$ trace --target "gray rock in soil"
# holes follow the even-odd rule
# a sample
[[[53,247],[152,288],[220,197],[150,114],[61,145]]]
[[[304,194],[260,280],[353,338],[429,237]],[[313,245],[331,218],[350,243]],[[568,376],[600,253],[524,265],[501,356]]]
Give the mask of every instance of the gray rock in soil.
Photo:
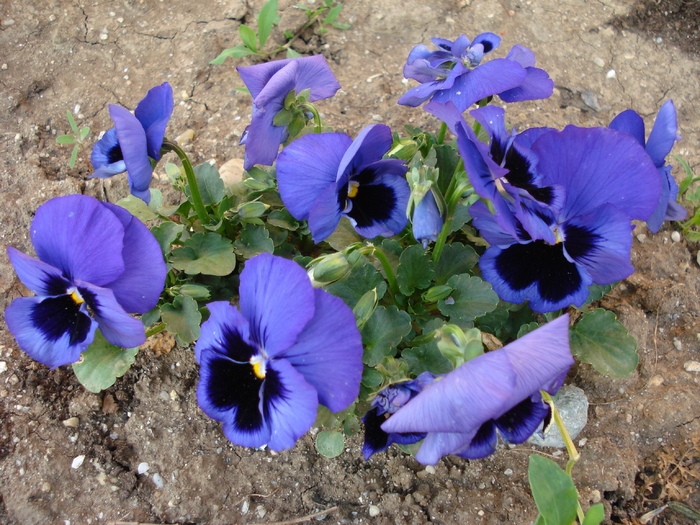
[[[558,395],[555,401],[555,405],[559,412],[572,440],[575,439],[587,423],[587,418],[588,400],[583,390],[577,387],[570,385],[565,385],[560,388]],[[560,433],[555,423],[553,421],[542,438],[541,433],[542,429],[541,425],[527,441],[528,443],[544,447],[549,447],[564,448],[565,446]]]

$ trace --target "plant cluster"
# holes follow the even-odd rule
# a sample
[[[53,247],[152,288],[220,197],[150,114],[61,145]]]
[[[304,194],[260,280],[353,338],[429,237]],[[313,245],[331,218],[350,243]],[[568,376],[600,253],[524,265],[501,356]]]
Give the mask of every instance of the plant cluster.
[[[107,388],[128,369],[145,337],[167,330],[193,349],[201,372],[196,396],[204,413],[222,423],[225,436],[236,445],[286,450],[314,425],[325,429],[317,435],[317,450],[330,458],[342,452],[345,437],[365,428],[365,459],[396,443],[422,463],[433,464],[448,453],[473,460],[493,454],[499,442],[522,443],[553,420],[565,438],[570,457],[566,472],[542,456],[532,456],[529,474],[542,523],[601,523],[602,504],[583,514],[570,473],[578,455],[552,401],[575,360],[588,363],[604,374],[623,378],[637,366],[636,343],[611,312],[590,306],[634,271],[630,261],[633,220],[645,221],[655,233],[665,220],[683,220],[686,211],[677,203],[678,187],[665,160],[678,136],[674,104],[669,100],[661,108],[648,138],[641,117],[631,109],[618,115],[608,127],[508,129],[505,109],[491,104],[495,97],[506,103],[545,98],[552,94],[553,83],[529,49],[516,44],[505,57],[483,61],[501,45],[499,36],[485,32],[473,40],[433,38],[434,51],[421,44],[410,51],[403,75],[418,82],[397,102],[423,108],[442,122],[437,133],[406,126],[404,136],[382,124],[368,125],[354,137],[326,130],[314,103],[333,96],[340,86],[323,56],[294,57],[237,68],[253,100],[253,118],[240,143],[245,145],[245,176],[227,187],[211,163],[193,167],[183,149],[164,136],[174,105],[169,83],[152,88],[133,112],[112,104],[109,111],[114,124],[92,148],[93,177],[110,177],[126,171],[132,195],[113,205],[80,195],[55,198],[38,208],[31,230],[36,259],[8,247],[8,255],[20,279],[37,297],[17,298],[6,311],[7,324],[23,351],[51,368],[72,363],[78,379],[92,392]],[[276,17],[276,2],[270,1],[260,13],[258,32],[241,25],[242,44],[218,58],[262,55]],[[172,205],[150,183],[155,164],[168,152],[175,152],[182,165],[165,164],[166,174],[184,197]],[[327,2],[308,19],[333,24],[340,10]],[[681,192],[697,181],[688,175]]]

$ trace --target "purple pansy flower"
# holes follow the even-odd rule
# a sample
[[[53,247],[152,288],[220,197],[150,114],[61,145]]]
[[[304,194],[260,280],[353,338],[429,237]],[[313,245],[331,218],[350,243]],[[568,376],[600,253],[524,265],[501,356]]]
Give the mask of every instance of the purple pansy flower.
[[[277,162],[277,175],[280,195],[289,212],[298,220],[307,220],[315,242],[320,242],[332,234],[344,215],[348,218],[358,233],[367,238],[373,238],[380,235],[391,236],[401,232],[407,223],[406,210],[410,194],[408,184],[404,177],[407,168],[403,160],[382,158],[392,145],[391,131],[386,125],[378,124],[365,127],[354,141],[348,135],[337,133],[327,133],[307,135],[295,140],[281,152]]]
[[[410,53],[404,69],[404,77],[414,79],[422,84],[411,89],[399,99],[398,104],[416,107],[429,99],[444,103],[452,101],[461,113],[478,101],[497,94],[505,101],[510,102],[550,97],[553,90],[553,82],[543,70],[534,67],[535,60],[533,52],[522,46],[515,46],[506,58],[497,59],[481,64],[482,57],[499,46],[501,38],[492,33],[483,33],[471,41],[463,34],[453,42],[439,38],[433,38],[432,42],[438,47],[438,51],[431,51],[424,45],[415,46]]]
[[[614,118],[609,127],[616,130],[625,132],[635,137],[640,144],[645,147],[647,153],[651,158],[657,168],[661,181],[661,195],[657,206],[647,223],[649,230],[654,233],[658,232],[664,220],[675,221],[683,220],[687,214],[686,210],[676,202],[679,187],[671,174],[671,166],[666,164],[665,157],[671,152],[674,142],[681,139],[677,132],[678,128],[675,106],[671,100],[664,103],[658,113],[648,139],[645,144],[645,126],[642,117],[633,110],[624,111]]]
[[[365,438],[362,452],[366,461],[374,454],[386,450],[392,443],[403,444],[414,444],[425,437],[425,433],[386,433],[381,427],[388,417],[397,411],[427,386],[433,382],[437,376],[429,372],[424,372],[415,379],[391,385],[380,391],[371,403],[371,407],[362,419],[365,426]]]
[[[173,109],[173,96],[171,86],[166,82],[157,87],[152,88],[137,106],[133,114],[121,106],[109,105],[109,111],[115,127],[106,132],[93,148],[91,161],[95,171],[90,177],[107,178],[127,171],[131,194],[145,201],[150,202],[149,186],[152,175],[151,159],[160,160],[160,150],[164,140],[165,130]]]
[[[195,355],[201,369],[197,393],[199,405],[208,416],[222,422],[225,435],[234,444],[251,447],[267,446],[276,451],[290,448],[314,423],[319,402],[335,412],[345,409],[356,399],[363,370],[361,338],[352,312],[343,301],[320,289],[313,289],[306,272],[295,262],[263,253],[248,261],[240,276],[240,310],[226,302],[215,302],[208,305],[211,316],[201,327],[201,336],[195,347]]]
[[[298,95],[301,91],[310,90],[309,100],[312,102],[332,97],[341,87],[322,54],[315,56],[281,60],[243,67],[237,69],[253,98],[253,114],[251,123],[244,133],[240,143],[245,145],[244,169],[248,170],[256,164],[273,165],[281,144],[287,140],[288,135],[287,126],[275,126],[273,122],[275,115],[283,109],[286,96],[293,90]]]
[[[549,408],[542,400],[539,390],[544,390],[553,396],[563,383],[570,366],[574,363],[569,347],[567,314],[539,328],[502,348],[473,358],[425,388],[381,425],[382,430],[390,434],[401,433],[426,433],[425,438],[415,458],[423,464],[435,464],[443,456],[451,454],[470,459],[482,458],[494,453],[497,443],[497,430],[505,442],[522,443],[533,433],[548,413]]]
[[[156,306],[164,285],[166,268],[158,242],[144,225],[123,208],[82,195],[71,195],[52,199],[38,208],[31,227],[31,238],[38,260],[11,247],[7,248],[9,258],[22,283],[38,295],[15,299],[5,312],[6,323],[22,349],[32,358],[53,368],[78,361],[81,353],[92,343],[95,331],[99,327],[107,341],[121,347],[135,347],[145,342],[144,324],[126,313],[144,313]]]
[[[572,305],[581,306],[588,297],[588,286],[593,283],[605,285],[627,278],[634,270],[630,261],[632,219],[647,220],[659,202],[660,182],[655,167],[638,142],[628,135],[605,128],[580,128],[568,126],[562,131],[545,131],[532,143],[531,150],[536,157],[543,187],[562,187],[564,193],[560,208],[547,208],[516,195],[511,202],[502,202],[494,216],[482,201],[469,208],[476,227],[491,245],[480,259],[480,265],[484,278],[491,283],[501,299],[518,304],[529,299],[531,308],[539,312],[549,312]]]

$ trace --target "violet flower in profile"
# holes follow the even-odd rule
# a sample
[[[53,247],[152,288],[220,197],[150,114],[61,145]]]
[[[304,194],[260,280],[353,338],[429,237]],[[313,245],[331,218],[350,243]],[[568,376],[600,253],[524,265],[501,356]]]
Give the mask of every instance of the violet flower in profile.
[[[99,327],[106,340],[117,346],[130,348],[145,343],[144,324],[126,313],[145,313],[157,304],[164,285],[166,268],[159,244],[146,226],[123,208],[82,195],[71,195],[52,199],[38,208],[31,227],[31,238],[38,260],[11,247],[7,248],[9,259],[23,284],[36,293],[36,297],[16,298],[5,311],[5,319],[9,329],[22,349],[32,358],[51,367],[74,363],[93,341],[95,330]]]
[[[158,86],[152,88],[137,106],[133,114],[123,107],[115,105],[109,105],[109,111],[115,127],[106,132],[94,146],[91,156],[91,161],[95,171],[90,177],[107,178],[126,171],[128,178],[131,194],[149,203],[150,199],[149,187],[152,176],[151,158],[155,161],[160,160],[160,151],[164,140],[165,130],[173,109],[172,87],[166,82]]]
[[[497,445],[497,432],[506,443],[521,443],[530,437],[549,412],[549,407],[543,402],[539,391],[543,390],[554,396],[562,384],[570,367],[574,362],[569,348],[568,327],[568,315],[563,315],[502,348],[473,358],[425,388],[381,425],[382,430],[390,434],[425,433],[426,436],[415,458],[423,464],[435,464],[443,456],[451,454],[470,459],[483,458],[493,453]]]
[[[529,100],[549,97],[553,91],[553,82],[543,70],[534,67],[535,61],[534,54],[522,46],[515,46],[506,58],[500,58],[481,64],[483,57],[500,45],[501,38],[492,33],[483,33],[471,41],[463,34],[453,42],[438,37],[431,40],[440,49],[431,52],[425,45],[414,46],[404,67],[404,77],[416,80],[421,84],[410,90],[398,100],[399,104],[416,107],[429,99],[443,103],[451,100],[461,113],[478,101],[497,94],[506,102]]]
[[[421,243],[425,250],[430,242],[435,242],[444,224],[444,220],[440,211],[433,192],[429,189],[422,199],[415,205],[411,219],[413,236],[417,241]]]
[[[283,109],[286,96],[292,91],[298,94],[305,90],[310,90],[309,101],[312,102],[332,97],[341,87],[322,54],[315,56],[280,60],[236,68],[253,98],[253,113],[251,123],[242,136],[240,143],[245,145],[244,169],[248,170],[256,164],[272,165],[277,157],[279,146],[288,139],[288,126],[276,126],[273,122],[276,115]]]
[[[632,219],[648,220],[659,202],[660,182],[654,165],[637,141],[629,135],[604,128],[580,128],[568,126],[562,131],[545,131],[532,143],[531,150],[538,160],[537,166],[543,186],[562,187],[564,192],[562,204],[558,209],[539,206],[519,196],[501,206],[495,216],[481,201],[469,208],[475,225],[491,245],[482,256],[479,263],[484,279],[490,282],[501,299],[514,303],[529,301],[532,309],[539,312],[549,312],[572,305],[581,306],[589,296],[588,286],[594,284],[607,285],[628,277],[634,270],[630,260]]]
[[[658,232],[664,220],[673,221],[683,220],[687,214],[686,210],[677,203],[678,186],[671,173],[672,167],[666,164],[666,157],[672,149],[674,142],[681,139],[677,132],[678,128],[675,106],[672,101],[668,100],[662,106],[658,113],[647,141],[645,143],[645,125],[641,116],[633,110],[624,111],[614,118],[609,127],[616,130],[625,132],[633,136],[645,149],[657,168],[661,181],[661,195],[657,206],[647,223],[649,230],[654,233]]]
[[[382,158],[392,145],[391,131],[386,125],[377,124],[365,127],[354,141],[348,136],[340,133],[327,133],[306,135],[294,141],[281,152],[277,162],[277,176],[280,195],[289,212],[298,220],[306,220],[315,242],[320,242],[332,234],[344,215],[348,218],[358,233],[364,237],[391,236],[401,232],[407,223],[406,213],[410,192],[405,176],[407,168],[403,160]]]
[[[429,372],[424,372],[415,379],[391,385],[381,390],[372,401],[371,407],[362,419],[365,427],[365,435],[363,449],[364,460],[368,460],[373,454],[386,450],[393,443],[406,445],[416,443],[425,437],[425,433],[386,433],[380,426],[393,414],[435,380],[436,376]]]
[[[200,378],[197,391],[199,405],[209,417],[222,422],[225,435],[234,444],[250,447],[268,446],[275,451],[290,448],[314,423],[319,402],[334,412],[342,411],[357,398],[363,369],[361,337],[351,310],[342,300],[320,289],[313,289],[305,270],[294,262],[268,254],[261,254],[249,260],[240,276],[240,301],[239,308],[222,301],[209,303],[210,318],[201,326],[201,336],[195,347],[195,355],[200,367]]]

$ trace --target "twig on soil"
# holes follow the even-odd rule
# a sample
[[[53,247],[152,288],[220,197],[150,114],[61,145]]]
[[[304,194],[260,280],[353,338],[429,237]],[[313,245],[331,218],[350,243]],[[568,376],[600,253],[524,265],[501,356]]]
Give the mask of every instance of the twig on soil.
[[[272,522],[265,525],[292,525],[305,522],[327,514],[329,514],[338,510],[338,506],[335,506],[319,512],[301,517],[289,520],[277,522]]]

